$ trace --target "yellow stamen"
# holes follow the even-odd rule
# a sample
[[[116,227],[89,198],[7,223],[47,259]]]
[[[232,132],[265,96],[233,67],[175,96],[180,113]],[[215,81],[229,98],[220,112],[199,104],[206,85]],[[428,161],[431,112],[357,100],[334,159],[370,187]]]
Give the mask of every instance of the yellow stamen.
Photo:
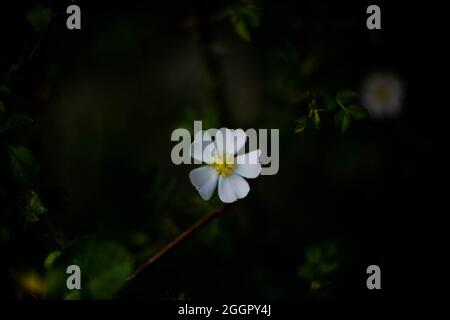
[[[216,156],[215,156],[211,165],[218,173],[218,174],[223,176],[227,176],[231,175],[236,165],[234,162],[234,156],[231,154],[220,154]]]
[[[379,87],[375,89],[375,96],[383,103],[387,103],[391,100],[392,94],[392,90],[386,85],[380,85]]]

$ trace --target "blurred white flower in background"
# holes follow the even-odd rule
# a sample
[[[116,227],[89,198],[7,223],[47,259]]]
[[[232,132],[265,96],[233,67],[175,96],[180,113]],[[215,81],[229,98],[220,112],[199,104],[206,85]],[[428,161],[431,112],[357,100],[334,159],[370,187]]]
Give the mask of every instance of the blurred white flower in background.
[[[391,117],[399,114],[402,108],[403,92],[403,86],[398,77],[390,73],[374,73],[365,80],[363,84],[361,96],[362,102],[372,117],[377,118]]]
[[[246,197],[250,190],[249,183],[243,178],[256,178],[261,173],[260,150],[253,150],[246,154],[239,154],[245,145],[247,136],[242,129],[234,130],[223,128],[218,130],[213,142],[208,132],[204,131],[199,131],[195,136],[194,141],[191,146],[191,157],[208,165],[192,170],[189,175],[190,181],[199,192],[201,197],[205,200],[209,200],[212,196],[218,184],[218,194],[221,201],[225,203],[230,203],[242,198]]]

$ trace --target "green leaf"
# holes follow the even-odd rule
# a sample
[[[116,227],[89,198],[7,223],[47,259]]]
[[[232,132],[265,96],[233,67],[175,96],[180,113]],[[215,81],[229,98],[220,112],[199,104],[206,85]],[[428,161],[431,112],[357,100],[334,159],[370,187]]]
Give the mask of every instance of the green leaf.
[[[318,266],[319,266],[319,272],[322,274],[326,275],[334,272],[338,269],[339,265],[340,264],[336,261],[329,261],[325,262],[321,262]]]
[[[332,98],[330,96],[326,96],[324,99],[323,104],[324,102],[324,107],[327,112],[331,112],[335,110],[338,106],[337,102]]]
[[[300,73],[301,73],[303,77],[307,77],[312,74],[315,68],[316,68],[317,62],[316,58],[312,57],[309,57],[301,64],[300,69]]]
[[[320,115],[318,110],[314,110],[313,115],[313,121],[316,128],[318,128],[320,124]]]
[[[120,244],[112,241],[93,239],[87,239],[75,243],[67,248],[58,259],[56,265],[46,273],[46,282],[51,298],[80,299],[112,299],[125,284],[133,269],[133,258],[126,248]],[[65,287],[67,278],[66,269],[68,265],[76,265],[80,267],[82,276],[82,290],[75,290],[78,294],[73,293]]]
[[[299,268],[298,275],[298,276],[304,280],[311,281],[315,279],[316,277],[317,272],[315,272],[315,266],[312,264],[308,263],[304,265],[303,265]]]
[[[52,252],[46,257],[46,258],[44,262],[44,266],[46,269],[50,269],[54,264],[57,259],[61,256],[61,252],[60,250],[56,250]]]
[[[305,253],[307,261],[310,263],[318,263],[321,261],[322,257],[322,251],[320,247],[321,246],[315,245],[307,248],[306,253]]]
[[[335,121],[337,125],[340,130],[341,134],[345,133],[349,126],[351,121],[351,117],[349,113],[348,114],[345,110],[341,110],[337,112],[335,116]]]
[[[0,96],[4,97],[9,95],[10,93],[10,89],[5,85],[1,85],[0,88]]]
[[[233,15],[235,16],[231,16],[230,20],[233,27],[235,31],[241,39],[245,40],[246,41],[251,41],[251,37],[247,26],[245,21],[239,16]]]
[[[35,163],[33,155],[29,149],[20,145],[15,146],[9,146],[8,149],[9,153],[10,165],[12,172],[13,177],[16,182],[20,184],[30,184],[32,178],[36,175],[39,170],[39,166]]]
[[[25,202],[25,206],[21,209],[24,215],[26,220],[31,223],[39,221],[41,215],[42,215],[47,212],[47,209],[43,204],[39,196],[38,196],[36,192],[32,191],[26,196]]]
[[[20,115],[16,114],[17,115],[12,115],[7,119],[6,124],[2,127],[4,128],[0,128],[0,132],[7,132],[20,129],[33,123],[35,121],[29,117],[24,115]]]
[[[64,300],[81,300],[82,297],[81,294],[80,290],[71,290],[64,296]]]
[[[248,7],[242,8],[242,14],[245,18],[245,19],[249,24],[252,27],[258,27],[260,24],[260,19],[257,11],[255,7],[254,6],[250,6]]]
[[[295,133],[300,133],[305,131],[311,128],[314,128],[315,126],[313,121],[307,116],[304,116],[296,120],[297,125],[295,128]]]
[[[52,9],[48,7],[44,7],[40,5],[38,5],[29,10],[27,14],[26,13],[26,18],[29,24],[33,27],[34,31],[41,31],[46,28],[48,24],[50,21],[52,14]]]
[[[336,95],[336,100],[343,104],[347,104],[353,102],[358,99],[358,94],[353,91],[349,90],[345,90],[340,92]]]
[[[346,108],[347,111],[354,119],[358,120],[363,119],[368,117],[368,111],[363,107],[359,105],[353,104],[347,107]]]

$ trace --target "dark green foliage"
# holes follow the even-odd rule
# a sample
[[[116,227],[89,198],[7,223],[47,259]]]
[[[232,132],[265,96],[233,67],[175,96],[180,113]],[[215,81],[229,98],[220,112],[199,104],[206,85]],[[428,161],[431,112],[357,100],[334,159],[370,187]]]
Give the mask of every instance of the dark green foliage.
[[[250,28],[257,28],[260,24],[260,16],[261,8],[252,3],[244,1],[242,1],[238,4],[233,6],[226,9],[219,15],[219,19],[228,18],[230,21],[232,27],[236,33],[242,40],[247,41],[251,41],[251,35]]]
[[[134,264],[133,258],[126,248],[116,242],[103,240],[91,239],[85,240],[77,241],[65,249],[60,253],[59,251],[53,252],[46,258],[45,264],[48,269],[45,278],[45,282],[48,295],[53,298],[76,299],[112,299],[125,284],[133,269]],[[69,265],[75,265],[79,266],[81,270],[82,290],[68,290],[66,286],[66,280],[68,276],[66,270]]]
[[[50,21],[53,11],[50,7],[46,7],[39,5],[38,5],[34,7],[27,13],[26,18],[28,22],[36,32],[41,31],[46,28],[48,24]]]
[[[296,120],[297,124],[295,132],[300,133],[313,128],[317,129],[320,128],[321,118],[321,114],[328,116],[334,114],[335,123],[341,134],[345,133],[353,120],[361,120],[368,117],[368,113],[366,109],[356,103],[358,100],[358,95],[354,92],[350,90],[345,90],[338,92],[334,98],[329,95],[307,95],[308,105],[307,103],[308,114]]]

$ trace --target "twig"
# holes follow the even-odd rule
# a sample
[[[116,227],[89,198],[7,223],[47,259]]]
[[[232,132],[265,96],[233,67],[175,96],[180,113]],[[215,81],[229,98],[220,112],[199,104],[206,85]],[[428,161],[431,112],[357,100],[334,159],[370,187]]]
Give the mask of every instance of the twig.
[[[137,277],[140,273],[153,264],[158,260],[171,251],[177,246],[195,234],[199,230],[214,220],[222,214],[229,205],[225,204],[220,207],[213,210],[195,223],[154,255],[148,260],[136,269],[134,273],[130,276],[128,280],[131,280]]]

